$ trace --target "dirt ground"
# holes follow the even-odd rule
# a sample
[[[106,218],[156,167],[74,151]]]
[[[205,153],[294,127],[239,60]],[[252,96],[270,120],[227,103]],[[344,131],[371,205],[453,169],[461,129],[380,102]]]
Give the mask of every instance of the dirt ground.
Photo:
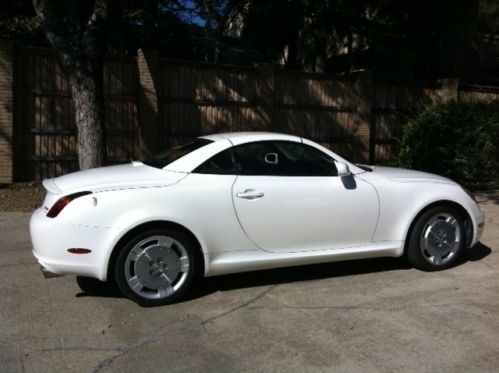
[[[31,212],[40,206],[43,200],[45,192],[40,182],[32,182],[30,183],[18,183],[10,185],[6,185],[4,184],[0,185],[0,211],[5,212]]]

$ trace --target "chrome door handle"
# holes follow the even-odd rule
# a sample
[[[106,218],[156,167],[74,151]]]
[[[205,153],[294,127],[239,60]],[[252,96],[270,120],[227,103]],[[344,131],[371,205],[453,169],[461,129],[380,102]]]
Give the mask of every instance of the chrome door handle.
[[[251,189],[248,189],[243,192],[238,193],[235,195],[239,198],[242,198],[250,200],[252,200],[260,198],[264,196],[264,193]]]

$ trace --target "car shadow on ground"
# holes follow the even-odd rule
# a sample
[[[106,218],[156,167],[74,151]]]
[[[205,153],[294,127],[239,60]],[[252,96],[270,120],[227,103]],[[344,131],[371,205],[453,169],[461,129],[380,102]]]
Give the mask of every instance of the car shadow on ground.
[[[215,292],[287,283],[292,283],[330,278],[340,277],[399,270],[408,270],[412,268],[403,258],[378,258],[360,260],[337,262],[303,266],[282,268],[218,276],[203,279],[183,300],[190,300],[200,298]],[[75,297],[86,297],[84,296],[119,298],[123,297],[115,285],[111,283],[106,283],[93,279],[81,277],[77,277],[77,283],[81,290]],[[457,265],[481,260],[490,254],[492,250],[480,242],[471,249],[466,250]]]

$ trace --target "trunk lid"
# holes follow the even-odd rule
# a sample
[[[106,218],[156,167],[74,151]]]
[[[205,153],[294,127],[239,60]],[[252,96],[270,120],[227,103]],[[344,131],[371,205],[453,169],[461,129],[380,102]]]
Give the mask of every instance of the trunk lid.
[[[46,190],[53,194],[66,194],[81,191],[100,191],[114,189],[154,187],[159,186],[168,186],[176,183],[186,176],[186,173],[168,171],[148,166],[140,162],[133,162],[128,164],[97,168],[80,171],[54,178],[45,180],[43,184]]]

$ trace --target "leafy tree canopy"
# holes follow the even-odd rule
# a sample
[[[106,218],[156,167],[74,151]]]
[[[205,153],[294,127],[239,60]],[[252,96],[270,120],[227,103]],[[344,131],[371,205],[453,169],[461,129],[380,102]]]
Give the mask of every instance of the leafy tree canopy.
[[[292,68],[316,71],[342,72],[368,68],[381,77],[428,80],[445,77],[455,77],[471,81],[476,80],[480,64],[480,33],[499,35],[499,3],[495,0],[442,0],[438,1],[426,0],[224,0],[104,0],[113,10],[105,24],[101,28],[101,37],[108,53],[134,54],[138,48],[157,48],[163,56],[199,59],[214,62],[272,62],[283,63]],[[3,36],[25,44],[40,45],[46,41],[30,0],[0,2],[0,31]],[[91,1],[75,1],[82,4],[94,3]]]

